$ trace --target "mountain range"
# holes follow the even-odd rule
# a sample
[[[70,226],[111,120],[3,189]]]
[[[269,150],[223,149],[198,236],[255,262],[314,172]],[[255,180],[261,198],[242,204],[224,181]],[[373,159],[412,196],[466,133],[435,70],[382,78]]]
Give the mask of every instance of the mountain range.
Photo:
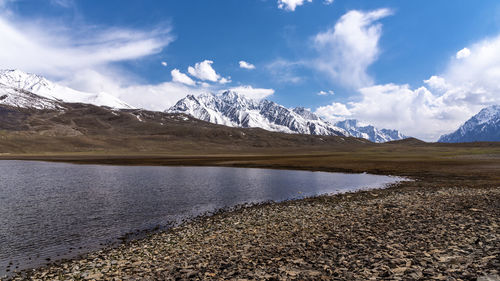
[[[260,128],[267,131],[318,136],[334,136],[363,138],[377,143],[406,139],[405,135],[396,130],[380,129],[370,125],[363,125],[356,120],[351,119],[333,123],[328,122],[304,107],[288,108],[266,99],[258,100],[252,99],[233,91],[226,91],[216,94],[208,93],[195,96],[189,95],[179,101],[173,106],[165,111],[166,114],[185,114],[202,121],[225,126],[239,128]],[[64,111],[72,107],[67,103],[76,103],[108,107],[113,115],[126,110],[137,112],[152,112],[145,110],[135,110],[133,106],[110,94],[102,92],[97,94],[79,91],[53,82],[39,75],[26,73],[19,70],[0,70],[0,104],[12,108],[55,111]],[[438,142],[457,142],[500,141],[500,105],[492,105],[482,110],[463,124],[459,129],[452,133],[440,137]],[[13,113],[3,108],[1,113],[5,116]],[[141,114],[132,114],[137,120],[141,122]],[[4,120],[5,124],[14,123],[10,120]]]
[[[367,139],[374,142],[384,142],[402,139],[406,137],[397,131],[383,129],[379,130],[371,126],[358,126],[357,121],[353,120],[332,124],[322,119],[306,108],[300,107],[290,109],[268,100],[258,100],[250,99],[241,94],[231,91],[226,91],[220,94],[204,94],[196,96],[190,95],[180,100],[165,112],[172,113],[182,113],[207,122],[233,127],[252,128],[260,128],[271,131],[289,133],[347,137],[352,136]],[[51,110],[61,108],[60,102],[90,104],[122,109],[133,109],[134,107],[112,95],[104,92],[96,94],[79,91],[54,83],[39,75],[26,73],[19,70],[0,70],[0,104],[26,108]]]
[[[454,132],[444,135],[439,138],[438,142],[447,142],[452,143],[486,141],[500,141],[500,105],[493,105],[483,109],[477,114],[472,117],[461,126]]]
[[[360,125],[358,121],[353,119],[349,119],[335,123],[335,125],[347,131],[350,135],[355,137],[367,139],[373,142],[379,143],[405,139],[409,138],[397,130],[383,129],[378,129],[373,126],[369,125]]]
[[[245,128],[256,127],[265,129],[271,131],[290,133],[319,135],[342,136],[347,137],[351,136],[368,139],[373,142],[384,142],[404,139],[407,137],[395,130],[379,129],[372,126],[360,126],[356,120],[348,120],[332,124],[318,116],[309,110],[303,107],[298,107],[290,109],[271,101],[265,99],[259,100],[250,99],[239,93],[232,91],[226,91],[219,94],[206,93],[196,96],[190,95],[180,100],[165,112],[174,113],[183,113],[198,119],[213,123],[234,127],[240,127]]]

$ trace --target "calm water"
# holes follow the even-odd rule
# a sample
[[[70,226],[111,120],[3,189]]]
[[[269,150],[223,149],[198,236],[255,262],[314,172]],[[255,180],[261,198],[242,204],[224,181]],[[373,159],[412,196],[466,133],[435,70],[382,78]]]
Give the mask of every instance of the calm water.
[[[47,263],[46,258],[53,260],[74,257],[84,252],[101,248],[101,244],[115,242],[124,234],[153,228],[158,225],[162,226],[211,211],[244,203],[253,203],[271,200],[278,201],[322,194],[351,191],[366,188],[378,188],[402,179],[401,178],[363,174],[349,174],[240,168],[204,167],[142,167],[83,165],[22,161],[0,161],[0,276],[6,274],[7,267],[11,262],[10,271],[32,267]]]

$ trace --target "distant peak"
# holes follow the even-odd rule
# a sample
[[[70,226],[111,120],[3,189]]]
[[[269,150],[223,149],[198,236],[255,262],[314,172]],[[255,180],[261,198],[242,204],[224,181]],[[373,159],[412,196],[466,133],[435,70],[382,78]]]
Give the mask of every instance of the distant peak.
[[[438,139],[438,142],[463,142],[486,141],[500,141],[500,105],[492,105],[482,109],[463,124],[455,131],[449,134],[443,135]]]
[[[225,99],[230,99],[234,100],[239,99],[245,99],[245,100],[249,99],[248,97],[242,94],[232,90],[226,90],[220,94],[221,97]]]
[[[293,113],[294,112],[298,114],[306,119],[311,120],[319,120],[319,117],[308,109],[304,107],[297,107],[293,109]]]
[[[5,69],[0,71],[0,84],[18,90],[27,91],[50,100],[77,103],[87,103],[99,106],[106,106],[116,108],[132,108],[132,107],[111,94],[97,93],[89,93],[76,90],[60,85],[49,80],[42,76],[36,74],[28,73],[18,69]]]
[[[345,120],[337,122],[339,124],[343,124],[355,127],[359,126],[358,125],[358,120],[354,119],[345,119]]]
[[[7,74],[13,75],[26,76],[34,76],[41,77],[41,76],[34,74],[25,72],[21,70],[17,69],[2,69],[4,70],[0,70],[0,73],[4,75]]]
[[[230,90],[226,90],[222,92],[221,95],[224,96],[239,96],[240,94],[234,91]]]
[[[0,70],[0,78],[13,80],[11,79],[28,80],[34,80],[48,82],[48,80],[44,77],[36,74],[24,72],[24,71],[17,69],[2,69],[4,70]]]

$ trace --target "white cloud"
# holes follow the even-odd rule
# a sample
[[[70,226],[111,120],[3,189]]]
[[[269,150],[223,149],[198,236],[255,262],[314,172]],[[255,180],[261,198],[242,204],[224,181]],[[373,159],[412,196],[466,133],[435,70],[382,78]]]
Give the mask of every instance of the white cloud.
[[[183,73],[181,73],[178,69],[174,69],[171,71],[172,81],[174,82],[183,83],[181,84],[191,85],[191,86],[196,84],[190,77]]]
[[[162,66],[167,67],[168,65],[168,63],[164,61],[162,61],[161,64]]]
[[[334,0],[324,0],[324,4],[327,5],[333,4]]]
[[[50,0],[50,3],[55,6],[59,6],[65,8],[69,8],[73,6],[74,5],[73,0]]]
[[[305,79],[296,73],[298,68],[304,66],[305,63],[298,61],[290,61],[282,59],[278,59],[266,65],[266,68],[274,78],[275,81],[282,83],[289,83],[296,84],[301,82]]]
[[[367,87],[360,89],[360,100],[343,104],[345,108],[341,107],[338,103],[321,107],[316,110],[319,116],[334,121],[349,118],[354,118],[381,128],[397,129],[405,134],[429,141],[436,141],[440,135],[456,130],[460,125],[488,103],[475,103],[468,99],[474,96],[479,99],[477,94],[454,90],[442,93],[434,92],[423,86],[413,90],[407,85],[386,84]]]
[[[0,8],[4,8],[10,4],[11,3],[17,0],[0,0]],[[3,12],[5,12],[4,10]]]
[[[219,81],[220,84],[226,84],[232,82],[230,77],[224,78],[226,77],[222,77]]]
[[[104,28],[100,26],[80,26],[76,29],[53,21],[48,22],[41,19],[33,20],[21,18],[6,8],[0,14],[0,32],[2,39],[0,46],[0,69],[18,69],[28,72],[39,74],[64,85],[83,91],[95,93],[106,92],[125,101],[133,106],[159,110],[163,110],[184,95],[192,92],[196,93],[199,89],[173,82],[167,82],[154,85],[142,85],[140,79],[116,65],[115,62],[140,59],[158,53],[174,40],[169,27],[165,27],[152,30],[137,30],[117,27],[109,28]],[[6,7],[11,1],[0,0],[1,7]],[[64,1],[53,4],[64,5]]]
[[[198,87],[192,87],[182,84],[169,82],[166,82],[154,85],[135,85],[123,88],[120,92],[120,98],[136,107],[159,111],[163,111],[169,108],[182,98],[189,94],[198,95],[206,91],[205,89]]]
[[[412,90],[408,85],[399,85],[393,84],[377,85],[361,88],[358,100],[345,104],[345,108],[349,111],[339,110],[339,105],[319,107],[316,112],[325,118],[336,120],[345,115],[345,118],[355,118],[377,126],[401,130],[403,133],[429,141],[436,141],[440,135],[454,131],[465,121],[485,107],[494,104],[500,104],[500,83],[500,52],[500,36],[483,40],[468,47],[471,55],[464,57],[452,59],[443,73],[439,75],[434,75],[424,81],[425,85]]]
[[[497,96],[500,89],[500,60],[500,35],[494,37],[485,39],[467,48],[470,49],[470,55],[464,58],[452,60],[448,68],[442,76],[451,84],[456,85],[469,85],[470,87],[477,88],[481,87],[486,89],[490,92],[496,92]]]
[[[209,60],[205,60],[202,62],[196,63],[194,67],[190,66],[188,69],[189,74],[201,80],[205,80],[213,82],[217,82],[219,80],[220,76],[212,67],[213,61]]]
[[[234,87],[229,90],[231,90],[237,92],[246,96],[253,99],[262,99],[274,94],[275,91],[273,89],[257,88],[252,88],[254,87],[247,85],[243,85],[245,86]]]
[[[322,117],[334,123],[338,121],[341,121],[351,116],[351,113],[347,108],[345,104],[335,102],[329,105],[318,107],[315,112],[317,115]]]
[[[444,91],[450,87],[450,86],[443,77],[442,77],[434,75],[427,80],[424,80],[424,83],[428,85],[431,88],[440,91]]]
[[[284,9],[290,11],[295,11],[296,7],[299,6],[300,6],[307,2],[311,3],[313,1],[311,0],[278,0],[278,6],[280,9]]]
[[[252,64],[245,61],[239,61],[239,64],[240,68],[248,69],[250,70],[255,69],[255,65]]]
[[[330,95],[334,95],[334,91],[330,90],[326,91],[321,90],[321,91],[316,94],[322,96]]]
[[[457,59],[461,59],[469,57],[471,53],[469,49],[467,48],[463,48],[463,49],[459,51],[456,53],[456,57]]]
[[[211,66],[212,61],[204,61],[190,68],[194,77],[211,82],[220,82],[216,84],[211,84],[201,81],[195,81],[177,69],[171,70],[172,80],[156,84],[144,84],[142,77],[137,77],[114,63],[130,60],[140,59],[158,53],[174,40],[168,27],[154,30],[135,30],[123,28],[105,28],[97,26],[84,26],[74,30],[70,26],[26,19],[16,19],[16,15],[6,9],[0,12],[0,33],[2,38],[0,45],[0,68],[17,69],[46,76],[56,82],[75,89],[91,93],[108,93],[135,107],[163,111],[188,94],[197,95],[208,91],[213,92],[219,91],[222,84],[231,82],[231,78],[219,76]],[[253,88],[249,86],[242,86],[237,89],[250,96],[261,97],[272,94],[274,90]],[[0,0],[0,8],[7,7],[12,0]],[[160,62],[165,67],[167,62]]]
[[[325,73],[335,81],[344,85],[356,88],[362,87],[373,84],[373,80],[367,73],[367,69],[378,57],[380,52],[378,44],[382,31],[382,25],[376,21],[392,14],[392,11],[388,9],[380,9],[368,12],[355,11],[350,11],[342,16],[337,22],[334,27],[324,32],[317,34],[314,38],[314,46],[320,54],[318,58],[314,63],[315,68]]]
[[[159,52],[170,43],[173,39],[168,28],[162,30],[150,31],[133,30],[116,28],[112,29],[106,29],[94,27],[90,27],[85,30],[65,30],[58,27],[53,27],[49,24],[30,24],[29,22],[8,20],[0,16],[0,34],[2,34],[2,42],[0,46],[0,68],[18,68],[26,71],[61,77],[66,76],[68,72],[109,65],[114,62],[138,59]]]

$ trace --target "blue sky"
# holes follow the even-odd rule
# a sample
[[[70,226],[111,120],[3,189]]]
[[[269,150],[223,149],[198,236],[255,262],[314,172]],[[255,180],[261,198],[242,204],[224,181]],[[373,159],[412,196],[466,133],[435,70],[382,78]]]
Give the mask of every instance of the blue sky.
[[[441,134],[451,131],[482,107],[499,102],[498,85],[500,57],[485,50],[500,50],[500,2],[493,0],[406,1],[306,0],[226,0],[140,1],[54,0],[48,1],[0,0],[0,34],[7,34],[0,43],[0,68],[15,68],[44,75],[53,80],[84,91],[107,91],[136,106],[157,110],[165,109],[184,95],[232,88],[258,98],[264,97],[289,107],[304,106],[333,121],[352,117],[382,127],[391,127],[427,140],[435,140]],[[240,61],[248,62],[252,69],[240,67]]]

